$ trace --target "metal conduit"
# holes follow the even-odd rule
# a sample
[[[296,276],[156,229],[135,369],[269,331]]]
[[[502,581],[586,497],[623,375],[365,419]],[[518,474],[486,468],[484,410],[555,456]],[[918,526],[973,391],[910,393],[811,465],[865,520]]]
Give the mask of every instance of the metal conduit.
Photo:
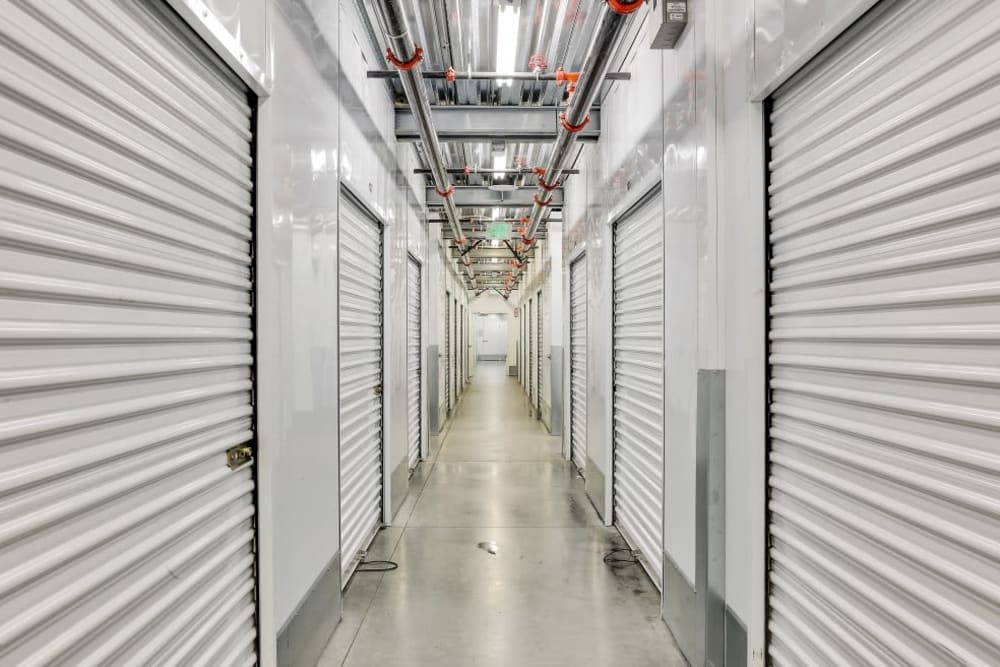
[[[449,193],[452,186],[445,164],[438,136],[431,119],[430,107],[423,81],[419,62],[414,66],[399,69],[400,80],[426,152],[432,178],[436,189],[443,193]],[[405,63],[418,61],[418,50],[411,36],[405,11],[398,0],[380,0],[377,4],[383,28],[395,59]],[[463,247],[467,241],[462,230],[457,209],[450,195],[443,197],[446,217],[456,242]],[[469,258],[463,257],[462,261],[472,285],[477,283]]]
[[[547,184],[554,185],[559,182],[576,136],[568,127],[580,127],[586,122],[588,114],[607,76],[610,65],[627,23],[628,15],[615,10],[606,1],[602,4],[597,30],[587,52],[574,93],[565,112],[565,123],[561,124],[553,152],[545,169],[544,180]],[[534,237],[541,222],[545,206],[538,203],[547,201],[550,195],[540,183],[526,229],[522,235],[524,242],[529,245],[534,242]],[[511,273],[510,285],[513,286],[526,267],[526,263]],[[626,7],[640,5],[644,0],[618,0],[617,4]]]

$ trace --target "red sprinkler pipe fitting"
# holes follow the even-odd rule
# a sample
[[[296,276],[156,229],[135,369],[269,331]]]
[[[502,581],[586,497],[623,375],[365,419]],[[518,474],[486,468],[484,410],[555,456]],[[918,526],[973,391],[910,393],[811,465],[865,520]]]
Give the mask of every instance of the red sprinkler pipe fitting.
[[[561,126],[567,131],[571,133],[577,133],[581,131],[589,124],[590,120],[589,113],[579,125],[573,125],[568,122],[565,111],[559,117]]]
[[[526,248],[529,247],[534,244],[536,239],[533,237],[529,238],[524,236],[523,240],[525,244]]]
[[[423,50],[421,47],[417,46],[413,57],[407,61],[400,61],[395,55],[389,47],[386,52],[386,59],[395,66],[398,70],[405,71],[410,71],[422,61],[423,57]]]
[[[545,201],[539,200],[537,193],[536,195],[533,195],[533,199],[534,203],[541,207],[548,207],[551,203],[551,198]]]
[[[635,2],[627,4],[621,0],[607,0],[609,7],[616,13],[620,15],[627,15],[633,13],[639,9],[643,3],[643,0],[638,0]]]
[[[450,185],[447,190],[443,192],[435,187],[435,191],[439,196],[443,198],[447,198],[452,196],[454,192],[454,185]]]
[[[539,176],[539,187],[546,192],[551,192],[559,188],[561,184],[558,182],[551,185],[547,184],[541,176]]]
[[[449,67],[445,72],[445,79],[449,82],[454,83],[457,78],[456,72],[453,67]]]

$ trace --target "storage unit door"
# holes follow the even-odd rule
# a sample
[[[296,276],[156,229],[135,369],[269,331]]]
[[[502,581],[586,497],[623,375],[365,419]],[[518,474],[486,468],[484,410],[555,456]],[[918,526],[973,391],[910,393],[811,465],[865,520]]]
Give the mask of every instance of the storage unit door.
[[[570,266],[570,445],[572,461],[581,472],[585,470],[587,447],[586,435],[587,421],[586,393],[587,381],[587,274],[586,257],[582,256]]]
[[[613,290],[613,476],[614,522],[630,546],[641,553],[641,562],[657,586],[661,586],[663,531],[664,404],[664,354],[663,233],[660,199],[656,196],[614,226]]]
[[[1000,3],[990,2],[937,3],[925,0],[881,4],[775,95],[771,117],[770,210],[771,263],[769,453],[769,654],[775,664],[1000,664],[1000,193]]]
[[[253,444],[251,239],[253,209],[252,124],[248,93],[174,16],[148,2],[82,0],[78,2],[4,2],[0,24],[0,420],[0,665],[142,665],[168,658],[179,663],[248,664],[256,661],[254,473],[248,457],[230,469],[226,450]]]
[[[420,451],[422,436],[421,409],[422,358],[421,313],[421,265],[410,256],[408,260],[407,307],[407,387],[408,455],[410,471],[415,469],[420,459]]]
[[[534,407],[535,399],[536,379],[537,375],[536,370],[536,360],[537,356],[535,343],[536,337],[535,309],[536,305],[533,299],[528,304],[529,321],[528,323],[529,333],[528,347],[529,351],[529,394],[530,404]]]
[[[451,328],[451,300],[450,295],[446,294],[445,309],[445,390],[447,414],[450,416],[452,405],[452,383],[451,360],[452,354],[451,349],[452,345]]]
[[[340,480],[342,571],[342,585],[346,586],[350,576],[382,523],[383,439],[382,370],[382,309],[383,293],[382,226],[356,203],[346,190],[342,188],[340,226],[339,291],[340,299],[339,327],[340,335]]]
[[[543,365],[544,351],[543,300],[541,291],[539,291],[536,301],[536,375],[537,382],[536,387],[536,397],[535,406],[537,414],[541,416],[541,409],[544,386]]]

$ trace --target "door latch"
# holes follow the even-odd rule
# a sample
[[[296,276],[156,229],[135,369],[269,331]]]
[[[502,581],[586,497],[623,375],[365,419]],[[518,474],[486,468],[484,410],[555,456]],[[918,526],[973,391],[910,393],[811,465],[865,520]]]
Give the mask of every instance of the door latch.
[[[226,451],[227,464],[229,468],[234,470],[253,460],[253,449],[249,444],[245,444],[230,448]]]
[[[377,396],[381,396],[383,392],[383,385],[380,383],[375,385],[374,390],[374,394]]]

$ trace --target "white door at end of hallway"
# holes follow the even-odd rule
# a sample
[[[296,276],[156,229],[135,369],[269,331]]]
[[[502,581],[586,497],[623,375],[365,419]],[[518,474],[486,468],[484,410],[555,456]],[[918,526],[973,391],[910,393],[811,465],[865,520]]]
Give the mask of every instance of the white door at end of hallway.
[[[770,276],[768,450],[768,652],[771,663],[1000,665],[1000,387],[1000,196],[1000,2],[882,2],[774,95],[770,118],[771,150],[769,196]]]
[[[508,339],[508,319],[506,315],[493,313],[489,314],[476,314],[473,319],[473,331],[477,341],[477,359],[481,361],[500,361],[506,359]]]
[[[662,577],[664,466],[664,266],[662,198],[652,195],[617,222],[614,227],[613,272],[613,506],[615,524],[632,549],[640,553],[640,561],[659,589]]]
[[[136,665],[169,658],[180,664],[244,664],[256,661],[256,536],[253,377],[253,99],[246,88],[163,3],[83,0],[76,2],[2,3],[0,58],[4,64],[0,94],[0,268],[0,493],[0,664]]]
[[[582,255],[570,265],[570,447],[571,459],[581,474],[585,473],[587,450],[587,319],[587,276],[586,255]]]
[[[408,255],[407,262],[407,402],[408,464],[411,471],[419,464],[423,429],[421,417],[422,377],[422,279],[422,265],[414,258]]]
[[[383,489],[383,380],[382,361],[383,331],[383,275],[382,224],[355,200],[346,188],[341,188],[339,288],[340,388],[340,525],[342,556],[342,583],[345,587],[382,523]]]

